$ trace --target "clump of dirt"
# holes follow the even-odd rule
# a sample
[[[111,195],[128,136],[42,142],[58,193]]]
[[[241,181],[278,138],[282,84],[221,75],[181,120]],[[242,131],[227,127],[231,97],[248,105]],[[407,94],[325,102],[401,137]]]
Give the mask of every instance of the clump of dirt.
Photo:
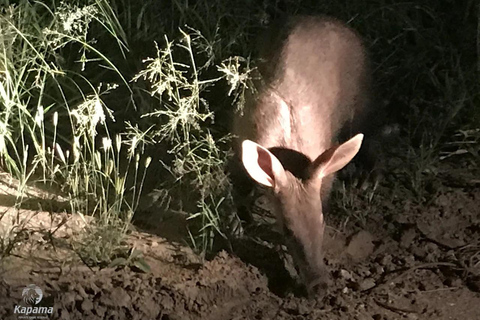
[[[237,258],[230,256],[224,252],[219,253],[213,260],[201,265],[186,260],[188,254],[164,243],[162,251],[169,251],[170,257],[165,253],[155,258],[149,256],[148,263],[153,267],[151,273],[136,273],[128,269],[98,268],[89,268],[85,266],[72,266],[67,268],[39,269],[33,268],[19,273],[16,267],[21,261],[12,257],[3,262],[3,279],[0,285],[0,306],[0,318],[5,319],[15,318],[14,307],[22,301],[22,291],[26,284],[34,283],[44,291],[44,304],[53,306],[53,319],[151,319],[223,319],[230,314],[232,309],[249,302],[252,298],[268,291],[266,278],[253,267],[247,266]]]

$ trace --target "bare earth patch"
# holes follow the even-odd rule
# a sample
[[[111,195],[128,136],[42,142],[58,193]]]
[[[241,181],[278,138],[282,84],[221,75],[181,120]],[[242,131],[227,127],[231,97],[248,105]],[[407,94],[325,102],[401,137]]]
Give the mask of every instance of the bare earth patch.
[[[406,193],[402,196],[380,191],[368,211],[369,215],[363,224],[357,223],[347,227],[330,227],[325,245],[327,253],[326,258],[332,281],[328,294],[323,301],[309,300],[295,290],[288,261],[280,243],[258,239],[234,242],[233,254],[222,251],[204,265],[189,248],[148,233],[133,231],[128,240],[128,245],[142,251],[152,272],[143,273],[127,268],[89,268],[69,249],[66,239],[82,230],[84,222],[74,215],[48,213],[21,209],[21,216],[32,220],[21,247],[0,262],[0,319],[18,319],[18,315],[13,314],[16,305],[22,304],[22,291],[28,284],[35,284],[44,291],[41,305],[54,306],[50,319],[242,319],[458,319],[480,319],[480,186],[467,181],[450,184],[448,176],[427,200],[415,200]],[[53,238],[40,230],[55,230]],[[330,224],[336,226],[334,218]]]

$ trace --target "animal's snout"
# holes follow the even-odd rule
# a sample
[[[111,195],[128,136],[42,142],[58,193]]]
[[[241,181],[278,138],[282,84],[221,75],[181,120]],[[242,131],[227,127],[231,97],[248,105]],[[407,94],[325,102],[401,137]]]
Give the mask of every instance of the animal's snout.
[[[321,299],[326,296],[329,287],[328,280],[325,276],[320,276],[315,279],[309,284],[307,284],[307,293],[310,298],[314,298]]]
[[[327,292],[329,278],[323,262],[323,255],[319,255],[312,260],[312,257],[308,257],[308,249],[303,246],[307,241],[295,237],[293,232],[288,227],[284,226],[283,230],[286,243],[290,253],[296,263],[296,268],[304,285],[308,295],[311,297],[322,296]],[[321,243],[318,243],[316,246],[319,251],[321,250]]]

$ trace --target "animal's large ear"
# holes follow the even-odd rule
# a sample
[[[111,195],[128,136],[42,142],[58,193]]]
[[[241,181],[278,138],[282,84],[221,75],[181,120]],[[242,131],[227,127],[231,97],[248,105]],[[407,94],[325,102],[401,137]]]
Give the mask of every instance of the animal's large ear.
[[[341,145],[332,147],[324,152],[313,162],[312,167],[312,171],[311,175],[320,177],[320,178],[324,177],[341,169],[351,161],[355,156],[358,152],[361,146],[363,140],[364,134],[358,134],[352,138]]]
[[[242,161],[245,168],[249,175],[257,182],[265,186],[274,188],[281,178],[282,179],[285,175],[285,171],[279,160],[267,149],[250,140],[245,140],[242,144]]]

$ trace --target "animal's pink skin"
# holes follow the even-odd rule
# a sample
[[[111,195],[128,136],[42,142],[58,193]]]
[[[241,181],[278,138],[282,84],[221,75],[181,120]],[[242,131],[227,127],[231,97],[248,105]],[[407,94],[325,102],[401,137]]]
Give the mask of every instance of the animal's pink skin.
[[[363,136],[358,136],[339,146],[338,136],[342,132],[350,138],[357,134],[355,122],[363,116],[368,100],[369,72],[365,49],[359,36],[342,22],[326,17],[295,17],[279,30],[271,29],[264,42],[262,75],[264,82],[257,96],[248,101],[242,116],[237,117],[233,131],[238,137],[236,152],[242,159],[245,169],[254,180],[272,189],[272,203],[275,209],[278,222],[285,233],[286,241],[309,293],[323,291],[328,281],[323,261],[322,246],[324,231],[324,207],[328,199],[335,171],[339,170],[354,157],[360,147]]]

